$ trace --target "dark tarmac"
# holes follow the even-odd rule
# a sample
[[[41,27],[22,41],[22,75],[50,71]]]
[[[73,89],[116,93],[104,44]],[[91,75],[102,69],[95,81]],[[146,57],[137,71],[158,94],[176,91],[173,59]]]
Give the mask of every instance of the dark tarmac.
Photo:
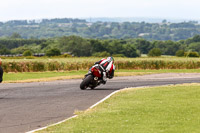
[[[194,83],[200,83],[200,74],[174,74],[157,74],[141,76],[127,77],[117,77],[108,81],[106,85],[100,86],[93,90],[80,90],[79,87],[81,80],[79,79],[68,80],[64,80],[48,82],[20,83],[12,83],[0,84],[0,133],[22,133],[39,128],[61,121],[70,117],[74,115],[74,110],[85,110],[108,95],[114,91],[128,87],[151,86],[166,85],[171,84]]]

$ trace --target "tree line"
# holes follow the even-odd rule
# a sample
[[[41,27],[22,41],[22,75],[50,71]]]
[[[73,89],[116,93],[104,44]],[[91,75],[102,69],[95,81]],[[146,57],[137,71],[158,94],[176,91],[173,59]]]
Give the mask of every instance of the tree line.
[[[60,19],[56,18],[56,19],[29,20],[15,20],[4,22],[0,22],[0,38],[5,37],[11,36],[15,32],[19,33],[22,38],[26,39],[35,38],[39,39],[44,38],[51,38],[61,36],[68,36],[73,35],[80,36],[85,38],[106,39],[120,39],[139,38],[143,38],[150,41],[153,40],[171,40],[175,41],[182,40],[192,37],[195,35],[200,34],[200,26],[197,22],[193,21],[177,23],[172,23],[165,21],[158,23],[134,22],[121,22],[123,23],[115,22],[95,22],[91,23],[83,19],[78,19],[66,18]]]
[[[111,55],[125,57],[138,57],[142,54],[147,54],[151,56],[167,55],[188,56],[193,52],[196,52],[198,55],[200,51],[200,35],[195,35],[194,37],[186,39],[187,40],[173,41],[169,40],[165,41],[161,41],[157,40],[149,41],[148,40],[139,38],[135,39],[93,39],[83,38],[79,36],[66,36],[54,38],[40,39],[24,39],[19,37],[21,36],[16,34],[8,38],[0,39],[0,55],[11,54],[23,54],[25,51],[29,53],[48,53],[51,57],[53,52],[58,54],[55,55],[59,55],[59,53],[67,53],[71,55],[80,57],[81,56],[107,56]]]

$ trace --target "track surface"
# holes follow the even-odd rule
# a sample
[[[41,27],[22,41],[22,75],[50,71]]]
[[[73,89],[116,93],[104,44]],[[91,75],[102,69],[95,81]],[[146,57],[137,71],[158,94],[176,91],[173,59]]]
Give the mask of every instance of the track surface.
[[[113,79],[108,81],[106,85],[100,86],[94,90],[80,90],[79,85],[81,81],[80,79],[72,80],[66,80],[49,82],[31,83],[20,83],[0,84],[0,133],[21,133],[42,127],[68,118],[73,115],[74,110],[84,110],[88,108],[106,96],[114,91],[127,87],[152,86],[171,84],[190,83],[200,83],[200,74],[155,74],[151,75],[128,77],[117,77]]]

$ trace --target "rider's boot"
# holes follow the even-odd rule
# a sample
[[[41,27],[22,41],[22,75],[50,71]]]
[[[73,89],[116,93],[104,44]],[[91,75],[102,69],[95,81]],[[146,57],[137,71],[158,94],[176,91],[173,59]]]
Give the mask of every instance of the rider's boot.
[[[105,84],[106,84],[107,81],[106,72],[103,72],[103,79],[102,83]]]

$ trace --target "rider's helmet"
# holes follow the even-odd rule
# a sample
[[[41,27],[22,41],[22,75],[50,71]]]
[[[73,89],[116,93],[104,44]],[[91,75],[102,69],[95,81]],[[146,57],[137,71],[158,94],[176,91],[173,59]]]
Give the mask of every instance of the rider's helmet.
[[[110,62],[112,61],[114,64],[114,58],[111,56],[106,59]]]

